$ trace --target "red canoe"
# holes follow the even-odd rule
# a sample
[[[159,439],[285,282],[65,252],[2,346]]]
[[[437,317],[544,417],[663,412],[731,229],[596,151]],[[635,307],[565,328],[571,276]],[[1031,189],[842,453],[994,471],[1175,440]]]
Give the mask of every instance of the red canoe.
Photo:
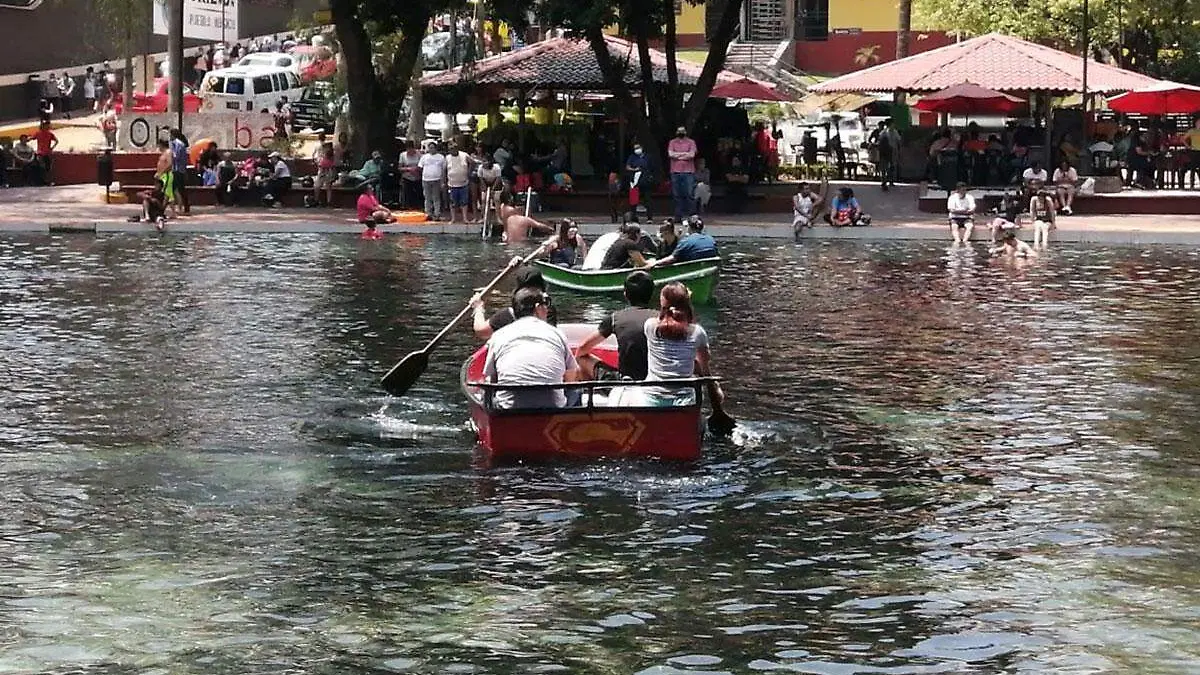
[[[492,460],[499,461],[574,458],[627,457],[690,461],[700,458],[703,430],[701,404],[706,377],[664,381],[696,389],[694,405],[671,407],[616,407],[604,405],[603,398],[615,386],[613,381],[571,383],[570,387],[582,391],[583,405],[568,408],[502,410],[492,408],[486,403],[487,391],[500,387],[484,383],[483,368],[487,351],[482,346],[462,366],[461,381],[479,441]],[[616,342],[611,339],[592,352],[595,356],[615,369],[617,360]],[[579,333],[575,326],[562,326],[570,338]],[[619,386],[629,389],[640,387],[641,383],[622,382]],[[544,389],[553,387],[530,386],[521,389]],[[574,347],[579,340],[570,340]],[[653,382],[659,387],[665,382]]]

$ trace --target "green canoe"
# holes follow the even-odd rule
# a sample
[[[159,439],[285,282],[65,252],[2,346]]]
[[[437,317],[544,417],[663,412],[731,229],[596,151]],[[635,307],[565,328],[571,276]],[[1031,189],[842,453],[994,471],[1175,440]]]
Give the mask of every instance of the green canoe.
[[[626,276],[633,270],[629,268],[605,270],[584,270],[557,266],[544,261],[536,261],[537,266],[548,284],[583,293],[622,293]],[[718,280],[721,258],[713,257],[648,269],[658,288],[670,282],[681,282],[691,290],[694,304],[707,304],[711,299]]]

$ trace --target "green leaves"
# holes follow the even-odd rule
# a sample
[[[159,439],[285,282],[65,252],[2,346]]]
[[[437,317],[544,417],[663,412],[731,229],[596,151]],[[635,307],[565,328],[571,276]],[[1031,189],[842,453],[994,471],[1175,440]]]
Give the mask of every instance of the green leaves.
[[[1195,46],[1200,40],[1200,3],[1193,0],[1088,0],[1088,41],[1093,54],[1123,65],[1155,75],[1194,81],[1200,74],[1200,64],[1195,65]],[[1006,33],[1072,51],[1081,50],[1083,45],[1084,0],[913,0],[915,30],[943,30],[968,37],[991,32]]]

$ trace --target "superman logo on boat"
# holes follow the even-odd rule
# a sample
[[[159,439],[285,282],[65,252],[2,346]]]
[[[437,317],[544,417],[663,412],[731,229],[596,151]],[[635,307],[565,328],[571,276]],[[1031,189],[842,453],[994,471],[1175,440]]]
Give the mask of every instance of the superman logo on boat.
[[[560,452],[571,454],[610,454],[627,452],[632,449],[646,428],[645,424],[630,413],[603,413],[588,415],[557,415],[545,426],[544,435]]]

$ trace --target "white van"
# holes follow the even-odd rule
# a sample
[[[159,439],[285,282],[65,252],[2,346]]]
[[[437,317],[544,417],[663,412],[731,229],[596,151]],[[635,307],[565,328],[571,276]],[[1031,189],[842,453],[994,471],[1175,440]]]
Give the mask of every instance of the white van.
[[[298,74],[288,68],[258,66],[244,68],[238,67],[216,70],[206,75],[199,94],[203,100],[201,110],[207,112],[234,111],[248,112],[273,111],[277,102],[285,95],[290,103],[300,100],[303,90]]]
[[[285,53],[271,52],[256,52],[242,57],[233,67],[238,68],[271,67],[287,68],[299,74],[299,63],[290,55]]]

